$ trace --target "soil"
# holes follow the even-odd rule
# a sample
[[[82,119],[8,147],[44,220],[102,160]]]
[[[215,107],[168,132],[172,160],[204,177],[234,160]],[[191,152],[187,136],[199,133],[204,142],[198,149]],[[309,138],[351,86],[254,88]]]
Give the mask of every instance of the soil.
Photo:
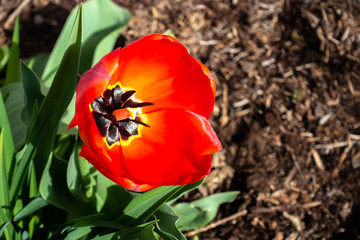
[[[183,200],[193,200],[213,193],[237,190],[240,194],[234,203],[222,205],[212,227],[201,229],[200,239],[275,239],[360,239],[360,67],[360,2],[356,0],[333,0],[323,1],[293,0],[193,0],[187,1],[167,0],[116,0],[115,2],[131,11],[132,19],[118,41],[118,46],[124,46],[148,34],[170,30],[188,48],[190,53],[209,67],[218,87],[214,111],[210,120],[223,145],[223,150],[214,155],[212,171],[206,180],[206,184],[186,196]],[[21,56],[25,58],[43,52],[50,52],[71,8],[78,2],[69,0],[32,0],[20,12]],[[13,23],[11,16],[23,0],[2,0],[0,6],[0,46],[10,43]],[[190,232],[186,234],[190,240],[195,233]]]

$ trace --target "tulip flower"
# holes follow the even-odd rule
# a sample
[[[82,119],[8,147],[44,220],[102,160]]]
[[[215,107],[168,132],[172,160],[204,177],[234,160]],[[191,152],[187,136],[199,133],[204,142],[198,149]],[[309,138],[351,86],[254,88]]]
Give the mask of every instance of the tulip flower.
[[[159,34],[154,34],[145,37],[122,49],[118,48],[105,56],[92,68],[81,77],[76,90],[76,96],[75,115],[69,126],[71,128],[77,125],[79,130],[79,135],[84,144],[79,155],[86,159],[105,176],[125,188],[134,191],[146,191],[161,186],[189,184],[201,180],[210,172],[212,154],[221,149],[221,143],[208,121],[214,105],[216,86],[209,70],[201,63],[192,57],[184,46],[173,37]]]

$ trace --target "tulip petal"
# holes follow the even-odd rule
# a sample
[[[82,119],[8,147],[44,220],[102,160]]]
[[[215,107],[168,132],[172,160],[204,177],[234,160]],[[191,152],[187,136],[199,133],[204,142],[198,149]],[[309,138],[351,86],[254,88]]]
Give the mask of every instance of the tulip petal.
[[[93,166],[105,176],[120,185],[129,190],[134,191],[140,192],[149,190],[158,187],[153,185],[145,184],[138,184],[131,180],[123,177],[120,174],[120,165],[121,147],[119,142],[109,147],[106,142],[105,138],[101,135],[90,110],[86,111],[83,111],[80,118],[78,120],[79,129],[79,133],[80,137],[84,143],[81,151],[79,155],[83,157],[89,161]]]
[[[214,88],[213,80],[208,69],[189,54],[185,47],[172,37],[158,34],[153,34],[139,40],[119,51],[119,64],[117,69],[109,83],[111,86],[120,83],[122,88],[127,91],[132,90],[136,91],[134,97],[142,102],[150,102],[154,104],[143,109],[143,112],[150,112],[165,108],[178,108],[194,112],[209,118],[213,108],[214,100]]]
[[[118,60],[120,48],[119,48],[106,55],[90,70],[84,73],[81,78],[77,86],[76,95],[75,116],[69,125],[69,129],[79,124],[78,123],[78,119],[82,111],[89,109],[83,106],[88,106],[105,91],[109,81],[114,72],[117,68],[118,64]]]
[[[81,151],[79,155],[85,158],[86,159],[97,169],[106,177],[125,188],[129,190],[138,192],[147,191],[157,187],[159,186],[157,186],[145,184],[137,184],[133,181],[129,179],[121,177],[121,176],[117,170],[116,166],[112,165],[110,165],[104,161],[103,157],[99,156],[89,148],[89,147],[84,144]]]
[[[212,76],[210,71],[204,64],[197,60],[198,63],[201,67],[204,73],[208,78],[210,80],[211,88],[213,92],[213,96],[215,100],[216,92],[216,84]]]
[[[221,144],[206,118],[198,114],[189,111],[177,109],[167,109],[140,115],[142,121],[151,127],[139,127],[139,136],[129,140],[129,143],[122,143],[122,153],[121,168],[125,177],[139,183],[154,185],[177,185],[193,183],[205,177],[211,169],[211,155],[221,149]]]

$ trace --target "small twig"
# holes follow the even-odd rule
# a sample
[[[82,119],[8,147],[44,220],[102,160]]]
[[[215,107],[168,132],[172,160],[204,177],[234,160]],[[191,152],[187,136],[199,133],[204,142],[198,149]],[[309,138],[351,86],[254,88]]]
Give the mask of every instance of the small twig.
[[[23,1],[19,4],[19,5],[12,13],[8,18],[4,24],[4,28],[7,29],[9,29],[11,25],[14,21],[15,19],[21,12],[30,2],[32,0],[25,0]]]
[[[286,150],[289,152],[292,159],[294,163],[294,165],[297,170],[300,174],[303,179],[305,179],[305,177],[298,161],[292,148],[288,146],[286,146]]]
[[[332,174],[333,177],[336,177],[338,174],[342,165],[346,158],[348,154],[352,148],[354,144],[354,141],[352,141],[350,135],[348,138],[348,144],[347,146],[342,153],[340,157],[339,161]]]
[[[230,221],[234,220],[239,217],[245,216],[247,214],[247,210],[243,210],[241,211],[236,213],[228,217],[224,218],[220,220],[210,224],[206,226],[196,230],[188,232],[185,235],[184,233],[185,237],[191,237],[203,232],[205,232],[218,226],[226,223]]]
[[[349,134],[350,139],[358,141],[360,141],[360,135],[353,134]]]
[[[319,144],[315,145],[316,150],[317,149],[321,149],[325,151],[327,155],[331,149],[332,150],[336,148],[339,148],[344,147],[348,145],[348,141],[342,141],[340,142],[333,143],[327,144]]]
[[[324,171],[325,169],[324,165],[321,159],[319,154],[315,148],[312,148],[311,151],[311,153],[313,157],[314,161],[316,165],[319,170]]]
[[[229,121],[228,110],[228,88],[227,84],[224,83],[222,84],[223,88],[223,95],[222,110],[222,114],[220,120],[220,127],[222,127],[226,126]]]

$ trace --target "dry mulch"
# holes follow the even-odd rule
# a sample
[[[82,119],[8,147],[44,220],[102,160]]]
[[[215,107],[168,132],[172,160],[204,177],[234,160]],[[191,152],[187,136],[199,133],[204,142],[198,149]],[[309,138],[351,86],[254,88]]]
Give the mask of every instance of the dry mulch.
[[[321,1],[251,0],[198,0],[184,1],[168,0],[143,1],[115,0],[118,4],[130,10],[133,16],[128,27],[123,33],[118,44],[125,45],[148,34],[171,29],[180,42],[186,45],[193,56],[199,59],[209,67],[218,85],[217,97],[211,122],[222,141],[224,149],[215,155],[213,161],[213,170],[207,178],[207,183],[197,191],[190,194],[183,200],[191,200],[222,191],[240,190],[240,194],[234,203],[222,206],[214,225],[202,231],[200,239],[288,239],[360,239],[360,208],[359,204],[360,172],[360,2],[356,0]],[[24,57],[46,51],[50,51],[74,1],[46,0],[34,0],[21,11],[21,52]],[[22,1],[1,1],[0,14],[0,45],[8,44],[11,38],[11,22],[4,26],[11,14]]]

